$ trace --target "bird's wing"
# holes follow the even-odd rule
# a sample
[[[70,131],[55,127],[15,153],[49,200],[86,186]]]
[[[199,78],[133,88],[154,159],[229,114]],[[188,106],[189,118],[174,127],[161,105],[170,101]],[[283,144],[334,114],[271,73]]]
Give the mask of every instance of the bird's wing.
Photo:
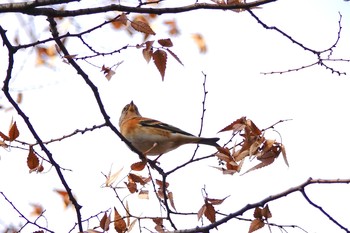
[[[140,120],[140,124],[145,127],[151,127],[164,130],[169,131],[172,133],[177,133],[189,136],[195,136],[178,128],[173,126],[156,120],[150,119],[146,119],[141,121]]]

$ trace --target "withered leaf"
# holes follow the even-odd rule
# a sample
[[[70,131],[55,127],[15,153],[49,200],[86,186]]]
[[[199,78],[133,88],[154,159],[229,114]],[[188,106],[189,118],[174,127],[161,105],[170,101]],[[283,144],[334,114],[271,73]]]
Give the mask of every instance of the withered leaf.
[[[59,190],[57,189],[53,191],[57,192],[60,195],[64,203],[64,207],[67,208],[71,203],[69,199],[69,197],[68,193],[64,190]]]
[[[166,51],[175,58],[175,60],[183,66],[184,66],[184,65],[177,55],[171,50],[168,48],[166,48]]]
[[[242,117],[236,120],[232,123],[229,125],[225,127],[221,130],[219,132],[229,131],[232,130],[233,132],[237,132],[243,130],[245,128],[246,124],[246,117]]]
[[[139,162],[133,163],[131,166],[131,170],[138,171],[142,171],[145,167],[147,163],[147,161],[141,161]]]
[[[39,164],[39,160],[37,156],[36,156],[32,147],[33,146],[30,146],[29,151],[29,153],[27,157],[27,165],[30,170],[32,170],[38,168]]]
[[[147,63],[149,63],[149,62],[151,59],[153,54],[153,50],[151,49],[146,49],[146,48],[142,50],[142,52],[143,56]]]
[[[126,224],[124,220],[118,212],[116,208],[114,206],[114,226],[115,230],[119,233],[123,233],[125,232],[127,228]]]
[[[104,215],[100,221],[100,226],[104,231],[108,231],[109,230],[109,226],[111,222],[110,216],[107,216],[107,214],[105,211]]]
[[[19,135],[20,134],[16,124],[16,120],[11,126],[9,132],[8,137],[9,135],[9,141],[14,141]]]
[[[204,53],[208,50],[207,49],[206,43],[202,35],[198,33],[194,34],[193,33],[192,37],[197,45],[200,51],[200,53]]]
[[[168,47],[172,47],[173,45],[173,44],[170,38],[166,38],[168,39],[160,39],[157,41],[161,46]]]
[[[166,70],[167,54],[165,51],[158,49],[152,55],[152,57],[156,66],[158,70],[161,75],[162,79],[162,81],[164,81],[165,71]]]
[[[118,178],[120,174],[123,169],[124,168],[120,168],[118,171],[113,174],[110,174],[110,171],[107,177],[106,178],[105,186],[108,187],[112,185],[116,180]]]
[[[170,202],[170,204],[175,211],[177,209],[175,207],[173,193],[172,192],[168,192],[167,196],[168,194],[168,198]]]
[[[206,204],[204,204],[200,209],[197,214],[197,216],[198,220],[202,218],[203,215],[206,210]]]
[[[269,211],[269,207],[267,204],[261,211],[262,216],[266,218],[271,218],[272,216],[272,214],[270,210]]]
[[[43,211],[43,207],[41,205],[37,204],[31,204],[31,205],[33,208],[32,212],[29,214],[32,216],[37,216],[41,215]]]
[[[250,225],[248,233],[254,232],[255,231],[263,227],[264,226],[264,222],[259,218],[257,218],[253,220]]]
[[[4,134],[0,131],[0,136],[3,140],[8,141],[9,141],[9,137],[8,136]]]
[[[206,198],[206,201],[213,205],[217,205],[222,204],[224,200],[228,198],[230,196],[228,196],[222,199],[208,198]]]
[[[148,23],[138,20],[135,20],[131,22],[131,27],[135,29],[137,31],[147,34],[155,35],[156,34],[149,25]]]
[[[139,194],[138,192],[138,196],[140,199],[144,199],[148,200],[149,198],[149,191],[147,190],[140,190]]]
[[[208,203],[205,204],[206,207],[204,213],[205,217],[212,223],[214,223],[216,221],[215,210],[212,204]]]

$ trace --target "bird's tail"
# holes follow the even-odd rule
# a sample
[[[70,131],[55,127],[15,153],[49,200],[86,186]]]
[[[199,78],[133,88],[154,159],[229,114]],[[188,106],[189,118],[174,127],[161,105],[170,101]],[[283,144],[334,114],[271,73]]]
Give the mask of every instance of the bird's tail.
[[[217,144],[217,141],[221,138],[201,138],[197,143],[201,144],[210,145],[215,147],[219,147],[221,146]]]

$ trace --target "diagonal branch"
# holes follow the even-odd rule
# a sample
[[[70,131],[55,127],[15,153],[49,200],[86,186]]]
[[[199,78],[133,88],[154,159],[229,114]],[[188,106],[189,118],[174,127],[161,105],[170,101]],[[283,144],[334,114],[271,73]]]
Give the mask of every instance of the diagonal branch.
[[[14,55],[17,50],[12,46],[8,39],[6,35],[6,31],[0,26],[0,34],[6,47],[7,47],[9,55],[8,56],[8,65],[6,77],[4,81],[4,84],[2,89],[6,97],[11,104],[17,112],[23,119],[28,128],[39,145],[44,152],[47,156],[51,163],[55,168],[58,175],[63,185],[66,190],[71,201],[75,208],[79,225],[79,230],[82,231],[81,216],[80,211],[81,207],[73,195],[72,191],[64,177],[60,167],[58,163],[54,159],[52,154],[45,145],[40,137],[37,133],[29,119],[29,118],[22,110],[17,103],[12,97],[9,91],[9,84],[12,77],[12,72],[14,64]]]

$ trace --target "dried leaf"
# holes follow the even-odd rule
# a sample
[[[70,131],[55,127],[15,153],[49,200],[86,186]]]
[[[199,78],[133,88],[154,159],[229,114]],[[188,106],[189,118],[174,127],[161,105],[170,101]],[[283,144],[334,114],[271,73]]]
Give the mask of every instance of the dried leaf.
[[[112,68],[106,67],[103,65],[101,69],[101,70],[104,74],[107,80],[110,81],[111,78],[115,73],[116,72],[111,69]]]
[[[37,204],[31,204],[31,205],[33,208],[32,212],[29,214],[32,216],[39,216],[43,213],[43,209],[41,205]]]
[[[206,199],[207,202],[211,202],[209,203],[213,205],[218,205],[224,203],[222,202],[230,196],[228,196],[222,199],[207,198]]]
[[[281,149],[283,157],[284,160],[287,166],[289,167],[289,164],[287,159],[286,152],[285,148],[283,144],[280,144]]]
[[[271,218],[272,216],[272,214],[270,210],[269,209],[268,205],[266,205],[261,211],[262,216],[266,218]]]
[[[106,211],[104,215],[100,221],[100,226],[104,231],[108,231],[109,230],[109,226],[111,222],[110,216],[107,216],[107,215]]]
[[[204,204],[200,209],[197,214],[198,221],[200,219],[201,219],[206,209],[206,205]]]
[[[122,24],[126,26],[127,25],[127,21],[128,19],[125,13],[122,13],[119,18],[118,20],[122,23],[120,24]]]
[[[219,132],[229,131],[232,130],[233,132],[237,132],[243,130],[246,126],[246,117],[242,117],[238,119],[229,125],[225,127],[221,130]]]
[[[205,217],[212,223],[214,223],[216,221],[215,210],[212,204],[208,203],[205,204],[206,207],[204,213]]]
[[[148,200],[149,198],[149,191],[147,190],[140,190],[139,194],[138,192],[138,196],[140,199],[144,199]]]
[[[16,120],[11,126],[9,132],[8,137],[9,135],[9,141],[14,141],[19,135],[20,134],[16,124]]]
[[[145,167],[147,163],[147,161],[141,161],[139,162],[133,163],[131,166],[131,170],[136,171],[142,171]]]
[[[114,226],[115,230],[119,233],[124,233],[127,229],[127,228],[126,224],[124,220],[118,212],[116,208],[114,206]]]
[[[147,63],[149,63],[149,62],[151,59],[153,54],[153,50],[152,49],[148,50],[147,49],[143,49],[142,52],[143,56]]]
[[[8,136],[4,134],[0,131],[0,136],[3,140],[8,141],[9,141],[9,137]]]
[[[106,179],[105,185],[106,187],[110,187],[116,180],[119,176],[121,172],[124,169],[122,168],[121,167],[118,171],[111,175],[110,172],[108,175]]]
[[[251,222],[250,227],[248,233],[254,232],[255,231],[263,227],[264,226],[264,222],[259,218],[258,218],[256,219],[255,219]]]
[[[167,182],[165,182],[165,186],[163,182],[164,181],[162,181],[158,179],[156,179],[156,183],[159,187],[159,188],[163,189],[164,186],[166,190],[169,186],[169,183]]]
[[[166,39],[160,39],[157,41],[161,46],[166,47],[172,47],[173,45],[172,41],[170,41],[172,40],[168,38]]]
[[[169,31],[167,32],[171,35],[178,35],[180,33],[176,23],[175,19],[171,20],[167,20],[163,22],[164,24],[169,26]]]
[[[32,147],[30,145],[29,152],[29,153],[27,157],[27,165],[30,170],[32,170],[38,168],[39,164],[39,160],[37,156],[35,154]]]
[[[67,192],[63,190],[59,190],[57,189],[53,191],[57,192],[59,195],[60,195],[64,203],[64,207],[67,208],[71,203],[69,199],[69,196]]]
[[[168,198],[170,202],[170,204],[175,211],[177,209],[175,207],[173,193],[172,192],[168,192],[167,196],[168,194]]]
[[[135,182],[132,181],[127,183],[125,181],[125,183],[130,193],[134,193],[137,192],[137,186]]]
[[[185,65],[182,63],[182,62],[175,53],[168,48],[166,48],[166,51],[173,56],[176,60],[177,61],[183,66]]]
[[[8,146],[5,142],[1,141],[0,142],[0,147],[7,148],[8,148]],[[1,133],[1,132],[0,131],[0,133]]]
[[[243,175],[247,173],[255,170],[258,169],[262,168],[271,164],[274,162],[275,158],[269,158],[265,159],[260,163],[249,169],[249,170],[242,174]]]
[[[152,29],[147,22],[144,22],[139,20],[135,20],[131,22],[131,27],[135,29],[137,31],[147,34],[155,35],[156,34]]]
[[[23,97],[23,93],[19,92],[17,95],[16,101],[18,104],[22,103]]]
[[[192,37],[197,45],[200,51],[200,53],[204,53],[208,50],[207,49],[206,43],[202,35],[198,33],[194,34],[193,33]]]
[[[128,179],[136,183],[140,183],[141,185],[145,185],[148,181],[148,179],[138,175],[131,173],[128,174]]]
[[[158,49],[152,55],[152,57],[157,68],[161,75],[162,79],[162,81],[164,81],[165,69],[166,71],[167,54],[165,51]]]

